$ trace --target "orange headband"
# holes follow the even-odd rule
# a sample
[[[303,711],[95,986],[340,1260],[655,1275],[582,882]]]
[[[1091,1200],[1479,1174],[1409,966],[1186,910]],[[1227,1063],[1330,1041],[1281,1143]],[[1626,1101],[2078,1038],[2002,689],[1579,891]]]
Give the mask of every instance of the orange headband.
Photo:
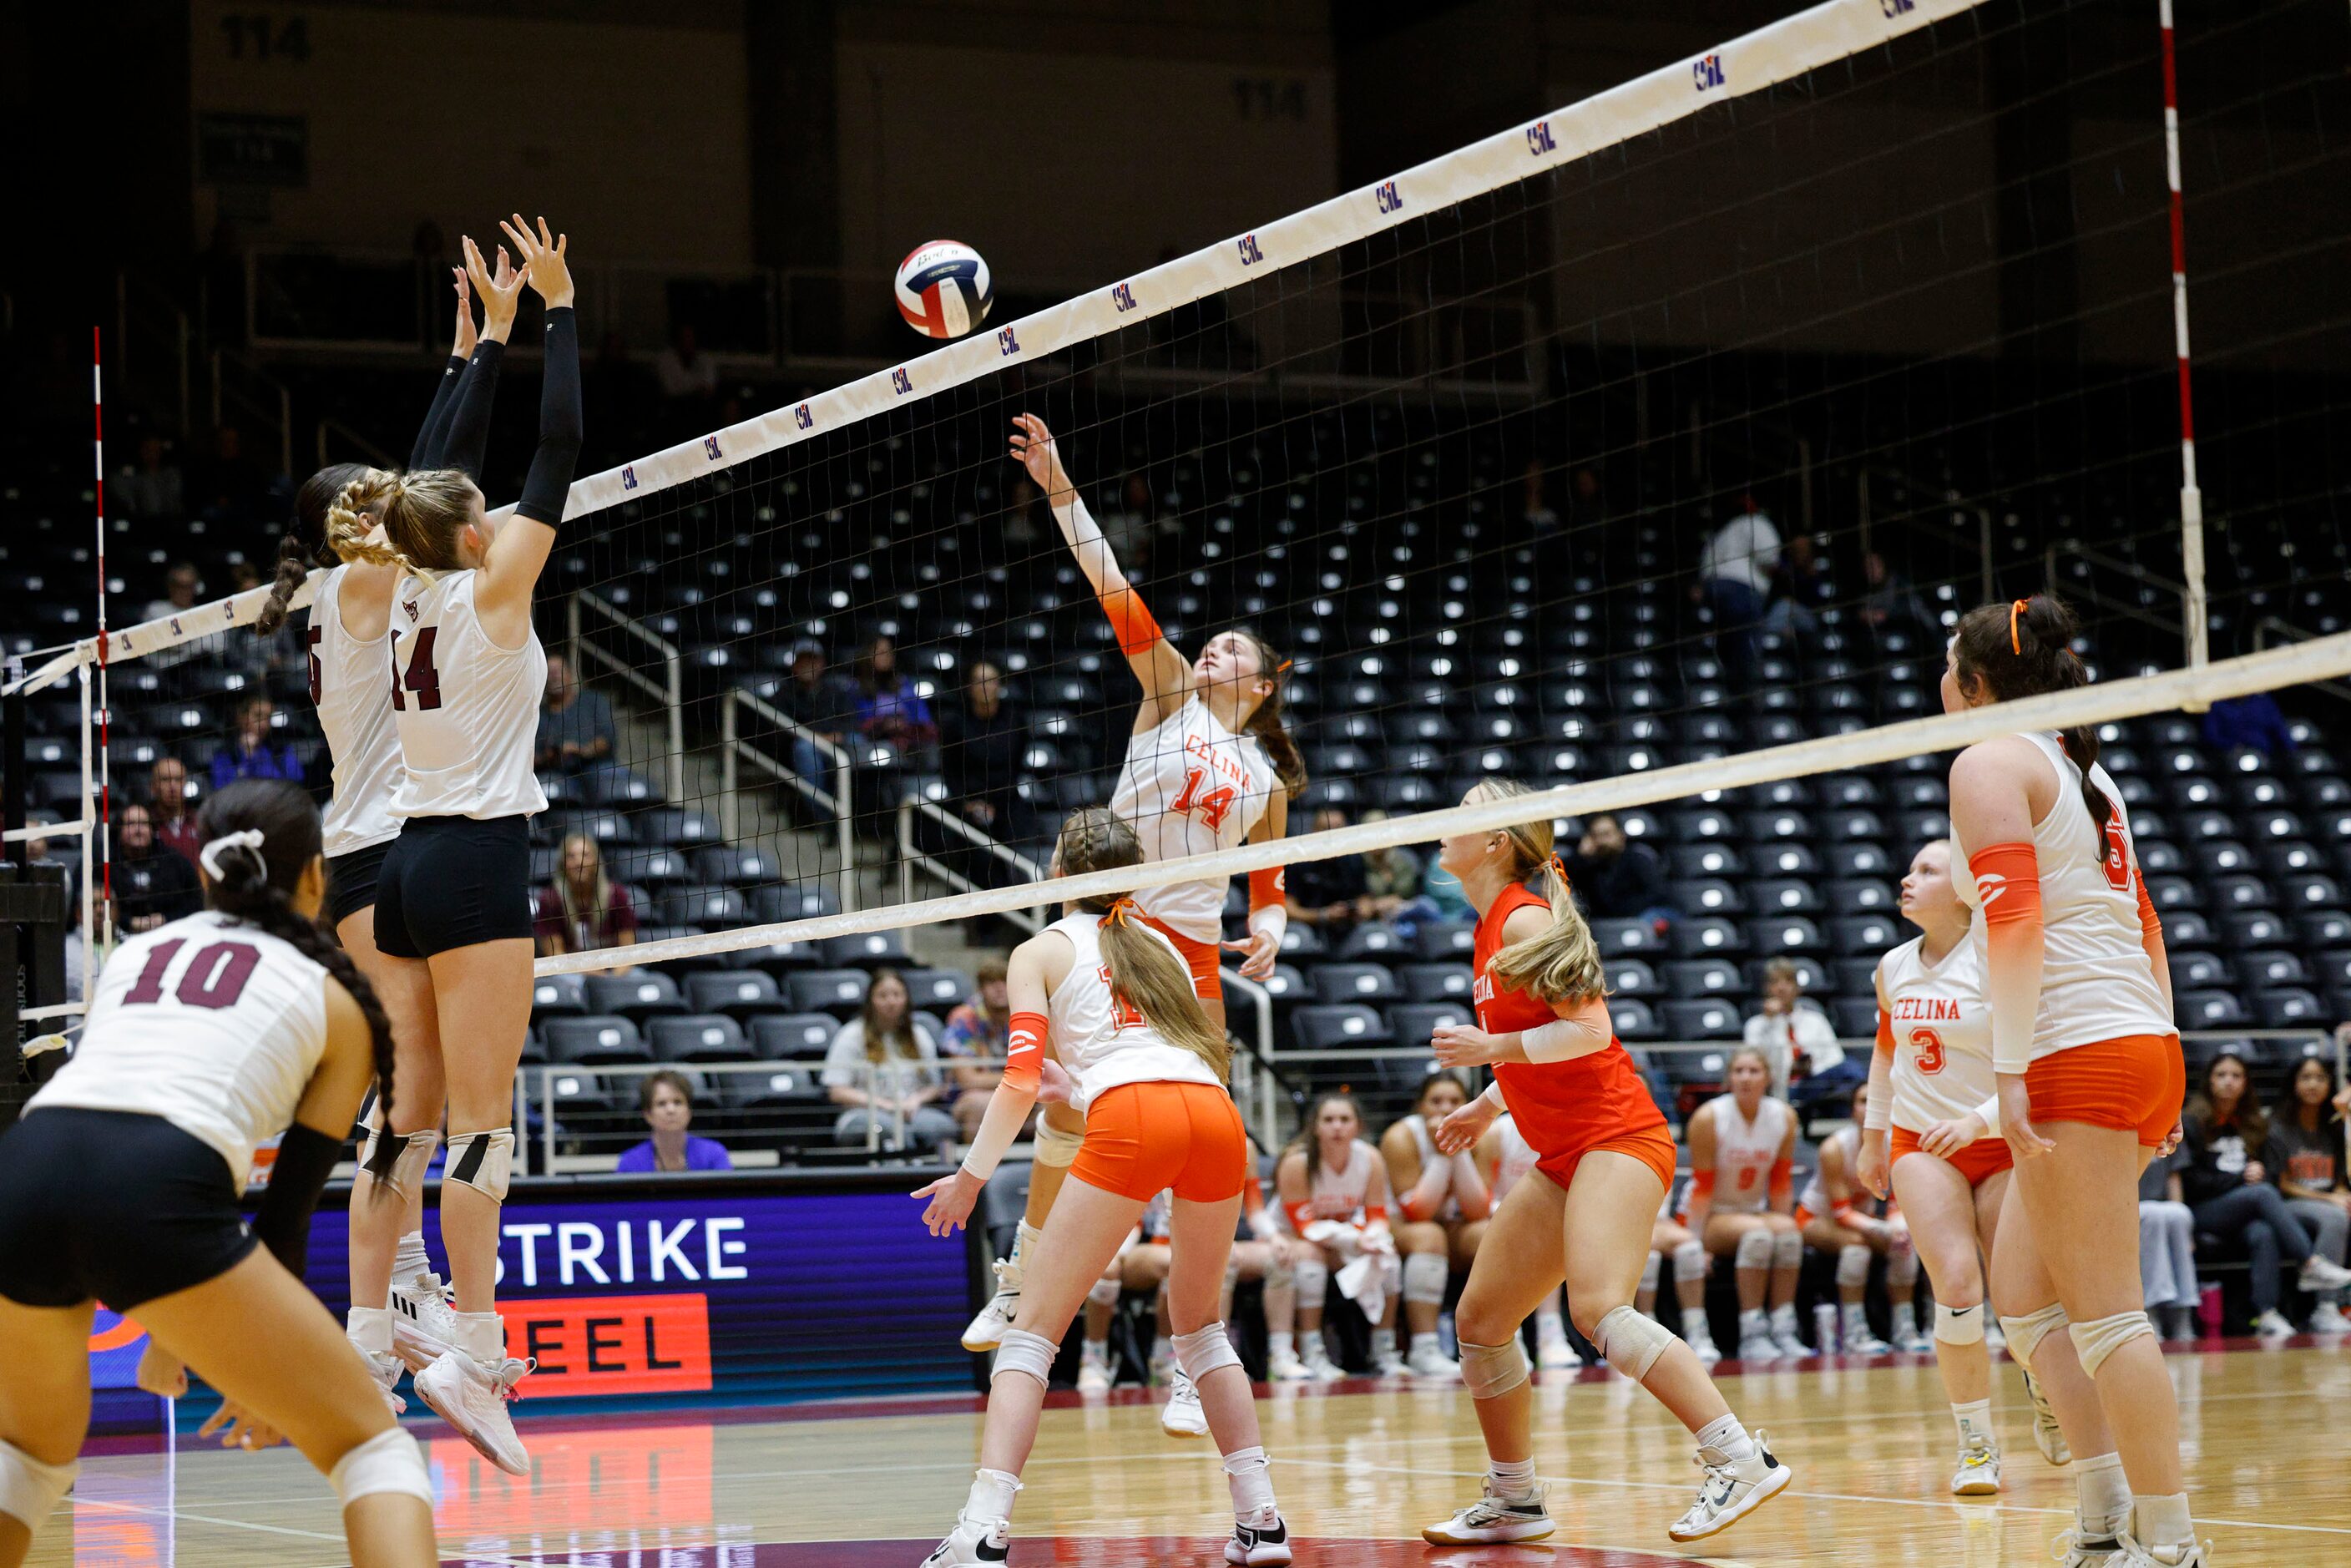
[[[2012,653],[2021,656],[2022,652],[2019,627],[2019,616],[2029,608],[2029,599],[2018,599],[2012,601],[2010,621],[2011,646]]]

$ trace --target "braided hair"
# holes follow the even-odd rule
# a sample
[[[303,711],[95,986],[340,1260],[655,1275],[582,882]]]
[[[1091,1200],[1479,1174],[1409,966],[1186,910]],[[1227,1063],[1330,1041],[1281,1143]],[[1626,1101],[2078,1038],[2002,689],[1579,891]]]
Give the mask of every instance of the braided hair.
[[[205,902],[209,909],[245,922],[281,940],[325,968],[359,1006],[369,1026],[379,1103],[387,1126],[393,1100],[394,1064],[392,1026],[375,990],[344,949],[330,940],[321,925],[297,913],[289,899],[305,871],[320,857],[322,831],[319,811],[305,790],[285,780],[250,779],[237,781],[213,794],[199,814],[199,832],[206,846]],[[259,833],[261,841],[217,845],[214,841],[240,833]]]
[[[2044,694],[2073,689],[2090,684],[2088,671],[2071,645],[2082,631],[2074,612],[2053,593],[2038,593],[2021,600],[1982,605],[1961,617],[1952,644],[1954,675],[1962,695],[1978,689],[2002,702]],[[2080,724],[2060,732],[2065,753],[2082,773],[2082,795],[2101,842],[2114,815],[2114,803],[2090,775],[2099,758],[2100,743],[2095,727]]]

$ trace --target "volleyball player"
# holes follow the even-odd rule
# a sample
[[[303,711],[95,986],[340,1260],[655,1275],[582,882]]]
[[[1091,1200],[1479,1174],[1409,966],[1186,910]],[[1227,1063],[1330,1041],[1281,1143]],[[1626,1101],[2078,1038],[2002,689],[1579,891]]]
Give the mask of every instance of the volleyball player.
[[[502,286],[469,251],[473,287],[486,300],[513,295],[526,278],[547,306],[539,443],[514,515],[501,522],[486,517],[479,488],[455,469],[369,477],[345,486],[333,521],[346,558],[398,565],[402,570],[390,619],[392,700],[404,770],[392,807],[402,828],[379,871],[374,936],[378,950],[406,967],[437,1015],[449,1110],[449,1154],[441,1190],[442,1233],[455,1286],[458,1344],[414,1376],[416,1394],[502,1469],[528,1474],[528,1459],[504,1406],[531,1363],[508,1357],[495,1301],[499,1218],[511,1168],[513,1082],[530,1014],[533,951],[527,821],[547,804],[532,768],[532,743],[547,664],[531,621],[533,590],[554,541],[580,444],[580,379],[567,241],[517,217],[502,227],[523,257],[523,273]],[[381,544],[360,537],[371,517],[381,518]]]
[[[1797,1333],[1794,1301],[1802,1259],[1803,1240],[1791,1212],[1796,1118],[1785,1101],[1771,1093],[1770,1062],[1760,1047],[1743,1047],[1731,1053],[1727,1068],[1728,1092],[1698,1107],[1686,1126],[1693,1172],[1679,1217],[1709,1255],[1733,1259],[1740,1308],[1739,1357],[1744,1364],[1808,1354]]]
[[[1970,936],[1983,966],[2000,1128],[2017,1160],[1995,1238],[1991,1284],[2012,1357],[2034,1375],[2069,1440],[2080,1498],[2076,1527],[2060,1544],[2069,1564],[2175,1568],[2209,1562],[2193,1531],[2181,1468],[2177,1399],[2140,1293],[2137,1187],[2142,1168],[2175,1134],[2186,1084],[2161,929],[2137,867],[2126,812],[2098,759],[2098,734],[2086,725],[2057,733],[2028,729],[1971,745],[1954,762],[1950,779],[1951,852],[1959,899],[1980,913]],[[1941,686],[1945,710],[1957,712],[2082,686],[2090,677],[2071,645],[2080,631],[2072,612],[2051,595],[1971,610],[1959,623]]]
[[[1008,450],[1038,486],[1102,606],[1143,692],[1111,809],[1134,825],[1146,860],[1155,861],[1285,837],[1288,802],[1306,782],[1304,766],[1282,722],[1281,687],[1288,666],[1256,632],[1237,626],[1210,638],[1197,660],[1188,662],[1168,643],[1069,477],[1051,433],[1040,418],[1016,414]],[[1220,968],[1222,950],[1243,954],[1239,973],[1254,981],[1271,975],[1286,926],[1282,873],[1278,869],[1250,873],[1247,941],[1223,941],[1224,883],[1199,880],[1144,889],[1135,898],[1145,922],[1171,939],[1186,960],[1211,1027],[1222,1032],[1226,1019]],[[961,1343],[975,1352],[993,1349],[1017,1310],[1025,1261],[1076,1154],[1082,1130],[1066,1107],[1048,1105],[1039,1118],[1027,1201],[1012,1253],[994,1265],[998,1289],[967,1328]]]
[[[367,1369],[301,1281],[311,1215],[371,1080],[396,1109],[392,1031],[366,978],[315,925],[327,886],[318,813],[298,785],[258,779],[235,782],[212,797],[199,817],[206,910],[127,938],[99,973],[79,1047],[0,1141],[0,1566],[15,1568],[72,1481],[90,1409],[89,1343],[96,1302],[137,1318],[159,1348],[145,1369],[175,1380],[192,1364],[227,1401],[204,1433],[227,1425],[225,1442],[254,1448],[287,1437],[335,1485],[353,1563],[416,1568],[436,1562],[430,1480],[417,1443],[396,1426]],[[238,1197],[256,1144],[283,1132],[270,1181],[250,1232]]]
[[[1866,1082],[1855,1086],[1851,1098],[1854,1119],[1819,1145],[1814,1173],[1799,1197],[1793,1218],[1807,1246],[1833,1256],[1840,1302],[1839,1343],[1819,1344],[1818,1354],[1883,1354],[1896,1347],[1915,1352],[1928,1347],[1917,1329],[1914,1295],[1918,1262],[1905,1222],[1898,1214],[1880,1211],[1881,1199],[1863,1187],[1856,1175],[1862,1124],[1870,1093]],[[1877,1339],[1868,1322],[1865,1296],[1874,1257],[1886,1257],[1896,1344]]]
[[[1479,913],[1473,956],[1477,1024],[1442,1026],[1433,1040],[1439,1063],[1450,1067],[1493,1063],[1495,1083],[1438,1129],[1440,1151],[1469,1148],[1506,1107],[1540,1159],[1497,1211],[1456,1312],[1463,1369],[1490,1458],[1482,1499],[1423,1532],[1426,1541],[1446,1545],[1537,1539],[1553,1530],[1535,1478],[1531,1430],[1532,1396],[1518,1331],[1528,1313],[1564,1281],[1577,1328],[1620,1373],[1641,1384],[1696,1436],[1704,1477],[1697,1498],[1667,1531],[1677,1542],[1705,1539],[1729,1528],[1788,1486],[1792,1473],[1741,1425],[1687,1343],[1633,1307],[1656,1213],[1675,1173],[1677,1146],[1634,1061],[1612,1034],[1597,946],[1572,899],[1548,819],[1444,839],[1438,859]],[[1527,793],[1515,782],[1488,779],[1468,791],[1466,805]],[[1522,885],[1538,869],[1548,869],[1547,897]]]
[[[1012,1505],[1038,1427],[1049,1370],[1068,1324],[1154,1193],[1172,1187],[1170,1302],[1176,1361],[1195,1386],[1230,1484],[1237,1521],[1224,1556],[1233,1565],[1290,1563],[1288,1533],[1276,1506],[1249,1384],[1216,1314],[1249,1164],[1247,1135],[1225,1084],[1229,1046],[1208,1021],[1176,946],[1143,922],[1130,899],[1106,897],[1066,903],[1063,917],[1015,949],[1008,973],[1012,1017],[1008,1066],[961,1169],[914,1194],[929,1199],[924,1219],[935,1235],[949,1235],[966,1222],[990,1173],[1026,1121],[1051,1059],[1056,1087],[1085,1118],[1084,1142],[1029,1267],[1018,1313],[997,1354],[981,1446],[981,1467],[955,1527],[925,1562],[927,1568],[1003,1563]],[[1134,865],[1144,858],[1136,831],[1117,813],[1093,807],[1073,813],[1061,831],[1051,870],[1059,876]]]
[[[1362,1137],[1361,1110],[1351,1095],[1334,1091],[1316,1098],[1299,1134],[1276,1164],[1276,1192],[1298,1253],[1293,1274],[1301,1363],[1314,1378],[1330,1382],[1345,1375],[1329,1357],[1322,1329],[1330,1280],[1358,1264],[1371,1274],[1370,1290],[1379,1305],[1366,1314],[1372,1321],[1370,1353],[1374,1375],[1394,1376],[1408,1370],[1396,1352],[1395,1326],[1403,1281],[1391,1220],[1387,1170],[1376,1148]]]
[[[1458,1076],[1438,1071],[1424,1079],[1410,1113],[1387,1128],[1379,1144],[1402,1221],[1395,1235],[1401,1261],[1403,1308],[1409,1333],[1406,1366],[1416,1376],[1458,1378],[1459,1364],[1445,1355],[1437,1331],[1451,1274],[1468,1272],[1484,1233],[1493,1201],[1473,1149],[1447,1156],[1436,1151],[1432,1130],[1469,1097]]]
[[[395,1415],[405,1407],[392,1390],[403,1365],[418,1372],[455,1345],[455,1322],[442,1282],[431,1270],[422,1234],[424,1177],[438,1143],[443,1104],[440,1041],[425,975],[383,959],[373,941],[376,882],[400,826],[391,809],[402,770],[390,685],[390,612],[398,570],[388,564],[344,562],[328,527],[329,508],[345,486],[371,476],[363,465],[336,465],[314,473],[297,492],[294,523],[282,540],[276,579],[254,629],[262,637],[276,636],[312,565],[326,569],[315,585],[307,634],[308,687],[334,770],[321,841],[328,872],[327,917],[345,950],[374,987],[392,1019],[402,1093],[399,1116],[385,1137],[381,1110],[371,1106],[350,1204],[349,1335],[365,1357]],[[501,246],[477,336],[465,269],[455,269],[457,307],[454,346],[409,458],[411,472],[450,467],[478,477],[499,369],[517,302],[509,255]],[[398,1202],[374,1202],[377,1182],[391,1187]],[[353,525],[372,528],[375,519],[345,514]]]
[[[1644,1313],[1652,1312],[1665,1265],[1671,1265],[1683,1335],[1702,1364],[1710,1368],[1722,1358],[1712,1338],[1706,1303],[1708,1256],[1693,1233],[1672,1218],[1670,1195],[1662,1201],[1651,1230],[1650,1256],[1646,1263],[1635,1303]]]
[[[1470,1153],[1478,1162],[1493,1206],[1498,1207],[1510,1191],[1533,1170],[1540,1157],[1519,1132],[1515,1119],[1506,1113],[1494,1119]],[[1536,1365],[1544,1370],[1579,1370],[1584,1363],[1565,1333],[1562,1288],[1541,1298],[1534,1310],[1537,1343]]]

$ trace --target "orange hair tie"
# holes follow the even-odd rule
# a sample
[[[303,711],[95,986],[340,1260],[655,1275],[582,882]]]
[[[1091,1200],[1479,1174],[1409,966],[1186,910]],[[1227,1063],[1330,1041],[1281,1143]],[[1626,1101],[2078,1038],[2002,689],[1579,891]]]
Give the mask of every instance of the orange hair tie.
[[[1105,920],[1126,925],[1138,908],[1132,896],[1123,896],[1115,900],[1105,915]]]
[[[1551,855],[1548,863],[1552,872],[1557,875],[1563,886],[1570,885],[1570,878],[1566,864],[1560,854],[1555,852]]]
[[[2029,608],[2029,599],[2018,599],[2012,601],[2010,621],[2010,625],[2012,653],[2021,657],[2022,653],[2019,622],[2019,616]]]
[[[1277,675],[1286,675],[1292,668],[1293,661],[1285,659],[1280,663],[1277,668]]]

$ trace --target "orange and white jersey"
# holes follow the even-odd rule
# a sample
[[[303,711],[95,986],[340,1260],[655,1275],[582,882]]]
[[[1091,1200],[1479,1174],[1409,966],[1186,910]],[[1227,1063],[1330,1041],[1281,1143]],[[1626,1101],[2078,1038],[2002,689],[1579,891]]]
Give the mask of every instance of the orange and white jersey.
[[[1270,792],[1281,788],[1265,747],[1255,737],[1228,731],[1196,694],[1152,730],[1131,737],[1110,809],[1134,827],[1146,860],[1155,862],[1239,846],[1263,818]],[[1192,940],[1211,944],[1222,938],[1226,887],[1222,882],[1195,881],[1142,889],[1134,895],[1143,912]]]
[[[2050,732],[2021,732],[2048,760],[2059,784],[2055,803],[2032,831],[2042,903],[2044,952],[2032,1054],[2033,1061],[2073,1047],[2134,1036],[2175,1034],[2177,1027],[2146,953],[2137,902],[2137,860],[2126,808],[2113,779],[2095,765],[2089,775],[2113,803],[2113,815],[2103,836],[2092,822],[2081,793],[2082,772]],[[1969,940],[1980,965],[1987,952],[1986,923],[1980,914],[1986,898],[1998,899],[2000,887],[1980,888],[1966,870],[1974,852],[1991,846],[1963,844],[1955,827],[1951,839],[1955,890],[1962,903],[1978,912]]]
[[[1849,1178],[1857,1167],[1862,1129],[1849,1124],[1832,1134],[1820,1146],[1813,1171],[1797,1200],[1798,1207],[1814,1217],[1831,1215],[1834,1206],[1823,1174],[1829,1150],[1835,1148],[1842,1154]],[[1862,1213],[1875,1218],[1880,1206],[1875,1197],[1856,1185],[1849,1201]]]
[[[1982,953],[1970,937],[1962,939],[1934,966],[1923,960],[1923,935],[1888,952],[1878,966],[1877,984],[1887,1003],[1884,1024],[1893,1041],[1893,1124],[1915,1133],[1978,1110],[1995,1094],[1990,1011],[1985,998]]]
[[[1416,1144],[1423,1170],[1442,1160],[1449,1160],[1451,1156],[1441,1155],[1435,1145],[1431,1130],[1425,1115],[1416,1113],[1403,1119],[1402,1123]],[[1431,1218],[1438,1223],[1453,1223],[1462,1218],[1458,1197],[1448,1192],[1437,1213]]]
[[[1358,1138],[1351,1145],[1347,1165],[1335,1168],[1325,1162],[1313,1168],[1309,1199],[1286,1206],[1285,1216],[1292,1235],[1302,1235],[1308,1226],[1325,1219],[1346,1225],[1362,1225],[1369,1221],[1368,1199],[1374,1175],[1384,1173],[1384,1165],[1376,1148],[1368,1142]]]
[[[1207,1063],[1196,1052],[1165,1040],[1139,1011],[1123,1003],[1113,991],[1099,935],[1102,915],[1081,913],[1061,919],[1047,929],[1061,932],[1075,948],[1075,960],[1067,977],[1049,998],[1047,1015],[1056,1055],[1073,1079],[1071,1106],[1081,1113],[1104,1092],[1126,1083],[1161,1082],[1195,1082],[1224,1087]],[[1163,935],[1138,925],[1151,938],[1175,949]],[[1016,1055],[1026,1043],[1017,1036],[1008,1043]]]
[[[1501,1143],[1491,1190],[1492,1200],[1498,1205],[1514,1186],[1534,1170],[1541,1157],[1521,1134],[1513,1116],[1506,1113],[1493,1124]]]
[[[1763,1213],[1768,1207],[1772,1169],[1779,1160],[1793,1120],[1788,1103],[1767,1093],[1759,1104],[1752,1122],[1741,1115],[1735,1096],[1726,1092],[1700,1108],[1698,1113],[1709,1116],[1715,1141],[1715,1164],[1710,1211],[1719,1213]]]

